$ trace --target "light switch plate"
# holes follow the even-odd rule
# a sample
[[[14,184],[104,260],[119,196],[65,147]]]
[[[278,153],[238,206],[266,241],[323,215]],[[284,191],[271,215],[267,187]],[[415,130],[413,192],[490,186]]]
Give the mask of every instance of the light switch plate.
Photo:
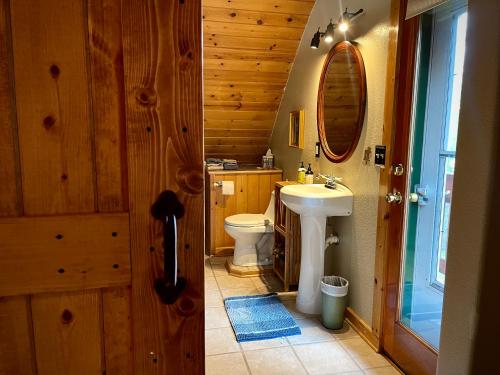
[[[375,148],[375,153],[374,162],[375,166],[377,166],[381,168],[385,168],[386,158],[386,146],[384,145],[376,145]]]

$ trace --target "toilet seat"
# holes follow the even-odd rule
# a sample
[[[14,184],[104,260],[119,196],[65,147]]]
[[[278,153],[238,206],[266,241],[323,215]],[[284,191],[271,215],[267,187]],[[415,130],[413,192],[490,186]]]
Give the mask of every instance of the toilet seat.
[[[272,226],[273,224],[272,220],[266,216],[262,214],[239,214],[233,215],[225,218],[225,224],[230,226],[237,227],[263,227]]]

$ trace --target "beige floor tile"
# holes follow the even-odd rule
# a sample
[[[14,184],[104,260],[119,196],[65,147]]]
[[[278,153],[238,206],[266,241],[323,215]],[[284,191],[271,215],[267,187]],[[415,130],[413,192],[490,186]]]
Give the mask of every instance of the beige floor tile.
[[[359,371],[358,367],[352,359],[337,341],[328,342],[311,344],[294,346],[295,351],[308,372],[310,375],[323,374],[335,374],[344,373],[352,371]]]
[[[223,299],[223,298],[219,290],[218,289],[216,290],[210,290],[205,292],[205,307],[220,307],[224,306]]]
[[[229,276],[229,274],[226,269],[225,264],[213,264],[212,267],[213,274],[217,277],[220,276]]]
[[[205,264],[206,267],[210,267],[210,258],[211,257],[205,256],[204,260]]]
[[[280,348],[276,348],[250,351],[244,352],[248,364],[252,375],[298,375],[307,374],[290,347],[282,347]]]
[[[316,319],[303,319],[297,320],[297,324],[298,324],[301,330],[301,335],[292,336],[288,336],[287,339],[292,345],[313,343],[327,341],[332,341],[336,339],[331,335],[329,330],[322,326],[322,324]]]
[[[240,350],[239,344],[237,342],[234,334],[232,328],[228,327],[228,328],[209,329],[205,331],[205,345],[206,355],[213,355],[230,353],[235,352],[239,352]]]
[[[217,276],[216,279],[219,286],[221,290],[235,289],[248,288],[253,288],[255,287],[250,278],[242,278],[231,276]]]
[[[227,258],[228,257],[219,257],[213,256],[209,258],[209,260],[212,265],[217,264],[224,264],[226,262]]]
[[[205,274],[206,277],[210,275],[213,277],[212,268],[210,262],[208,258],[205,258],[204,262],[204,266]]]
[[[211,308],[205,308],[205,328],[208,329],[230,327],[230,323],[225,310],[224,307],[215,307]]]
[[[267,292],[278,292],[283,290],[283,283],[276,276],[272,275],[262,275],[264,276],[254,277],[251,278],[256,288],[263,289],[267,290]]]
[[[205,288],[205,292],[213,291],[216,290],[218,291],[219,289],[215,278],[213,277],[205,277],[205,282],[204,280]]]
[[[332,330],[330,331],[331,333],[335,338],[340,340],[352,338],[360,338],[357,332],[346,322],[344,322],[344,324],[342,328],[338,330]]]
[[[295,300],[289,300],[287,301],[283,301],[283,303],[288,310],[291,314],[296,320],[303,319],[311,319],[319,317],[317,316],[319,315],[314,315],[306,314],[299,312],[296,307],[296,303]]]
[[[275,293],[275,291],[274,290],[270,290],[268,286],[264,286],[257,288],[257,292],[262,295],[264,294]]]
[[[226,354],[206,357],[206,368],[205,375],[249,375],[242,353],[232,353],[230,354]]]
[[[271,348],[287,346],[289,345],[288,342],[285,337],[273,339],[268,340],[264,340],[245,342],[240,343],[242,349],[245,351],[264,349]]]
[[[356,362],[363,370],[372,368],[381,367],[385,367],[390,366],[390,363],[381,355],[377,353],[361,338],[353,338],[349,339],[341,340],[339,342],[346,350]]]
[[[223,298],[237,296],[245,296],[256,295],[261,294],[258,290],[252,287],[253,288],[245,288],[229,289],[221,290],[221,291]]]
[[[353,356],[354,359],[358,366],[364,370],[381,367],[388,367],[389,363],[383,356],[377,353],[373,353],[368,355],[362,356]]]
[[[402,374],[402,373],[390,365],[389,367],[386,367],[376,368],[364,370],[364,374],[369,375],[398,375]]]
[[[288,292],[280,292],[279,291],[278,296],[282,302],[287,302],[292,301],[295,303],[297,292],[295,291],[292,291]]]

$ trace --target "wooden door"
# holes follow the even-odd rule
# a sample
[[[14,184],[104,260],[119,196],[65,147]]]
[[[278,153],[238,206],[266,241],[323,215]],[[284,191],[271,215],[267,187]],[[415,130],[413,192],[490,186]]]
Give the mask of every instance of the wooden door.
[[[403,241],[405,222],[404,204],[393,204],[389,207],[388,226],[388,260],[383,329],[383,350],[408,374],[434,374],[436,370],[437,358],[435,351],[425,344],[400,322],[400,284]],[[409,164],[408,151],[410,144],[411,120],[416,51],[419,28],[419,18],[413,18],[406,21],[401,21],[399,31],[400,35],[400,54],[396,108],[396,126],[392,147],[392,159],[393,165],[402,164],[405,172],[402,176],[392,175],[389,192],[398,191],[405,198],[409,193],[406,189],[407,173]],[[406,7],[402,7],[403,12],[401,16],[405,14]]]
[[[465,1],[451,1],[432,10],[402,22],[401,30],[402,34],[396,114],[397,125],[392,146],[392,175],[388,197],[390,205],[388,220],[388,261],[385,309],[383,332],[383,349],[407,374],[434,374],[436,370],[440,334],[449,216],[452,199],[456,136],[459,130],[458,116],[452,116],[459,113],[463,63],[466,49],[466,35],[467,15]]]
[[[201,4],[199,0],[177,1],[126,0],[0,0],[0,374],[202,374],[204,369],[203,244],[203,200],[201,68]],[[185,216],[178,221],[178,273],[187,280],[187,287],[173,305],[161,303],[154,289],[154,281],[163,274],[162,224],[151,216],[150,207],[161,191],[169,189],[175,192],[185,209]]]

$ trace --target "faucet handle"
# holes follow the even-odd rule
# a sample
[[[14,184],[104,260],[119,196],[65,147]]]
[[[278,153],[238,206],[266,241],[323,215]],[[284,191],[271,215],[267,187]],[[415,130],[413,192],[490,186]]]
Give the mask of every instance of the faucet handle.
[[[330,180],[332,177],[333,176],[325,175],[324,175],[318,172],[317,176],[316,177],[317,181],[318,180],[322,178],[326,180]]]
[[[316,178],[319,180],[321,178],[325,179],[325,186],[326,188],[335,189],[336,187],[337,182],[342,180],[343,179],[338,177],[327,175],[323,175],[319,173],[318,174]]]

